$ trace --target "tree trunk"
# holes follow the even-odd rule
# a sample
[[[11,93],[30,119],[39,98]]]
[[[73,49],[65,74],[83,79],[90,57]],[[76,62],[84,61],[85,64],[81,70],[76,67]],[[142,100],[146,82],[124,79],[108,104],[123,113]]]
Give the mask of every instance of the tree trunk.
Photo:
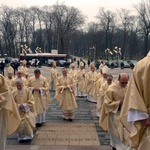
[[[148,32],[145,36],[144,41],[145,45],[144,43],[144,56],[146,56],[148,52],[148,37],[149,33]]]
[[[62,36],[60,39],[61,49],[61,53],[64,53],[64,41]]]

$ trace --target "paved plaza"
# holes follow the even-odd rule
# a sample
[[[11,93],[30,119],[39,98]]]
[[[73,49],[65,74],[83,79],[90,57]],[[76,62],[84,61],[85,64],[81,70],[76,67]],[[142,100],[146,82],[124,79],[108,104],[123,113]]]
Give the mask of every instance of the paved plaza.
[[[47,107],[46,119],[46,123],[42,126],[41,127],[37,127],[34,131],[35,135],[32,141],[22,142],[24,143],[19,143],[17,139],[17,135],[15,134],[12,135],[7,138],[7,143],[6,150],[111,150],[110,146],[109,145],[110,143],[109,134],[101,129],[99,126],[99,118],[95,115],[96,109],[96,104],[87,101],[86,98],[78,98],[76,99],[78,107],[75,111],[75,119],[71,122],[66,121],[62,119],[61,115],[61,111],[60,107],[58,103],[54,98],[55,93],[54,92],[50,92],[52,100],[51,104]],[[132,71],[131,69],[123,69],[115,68],[117,69],[112,69],[110,70],[110,74],[111,74],[116,78],[118,77],[119,73],[123,72],[127,72],[130,75]],[[50,69],[49,67],[45,67],[40,68],[43,75],[49,79]],[[30,77],[33,73],[34,68],[30,68]],[[61,68],[57,68],[59,69],[59,73],[61,74]],[[89,69],[90,68],[85,69],[88,71]]]

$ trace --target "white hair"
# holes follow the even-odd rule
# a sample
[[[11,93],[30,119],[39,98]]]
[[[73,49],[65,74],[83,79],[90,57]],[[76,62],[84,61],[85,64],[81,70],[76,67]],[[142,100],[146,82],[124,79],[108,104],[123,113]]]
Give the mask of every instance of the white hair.
[[[23,80],[19,78],[15,80],[15,84],[21,84],[19,83],[23,84]]]

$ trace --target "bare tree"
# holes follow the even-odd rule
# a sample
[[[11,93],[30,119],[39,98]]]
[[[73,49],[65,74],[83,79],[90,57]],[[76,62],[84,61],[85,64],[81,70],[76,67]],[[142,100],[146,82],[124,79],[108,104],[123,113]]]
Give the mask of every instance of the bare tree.
[[[43,21],[42,20],[43,18],[42,13],[43,13],[42,9],[41,9],[38,7],[32,7],[32,9],[33,17],[36,18],[36,29],[38,29],[38,36],[35,37],[38,38],[38,47],[43,47],[43,43],[42,42],[43,38],[42,33],[42,25]]]
[[[32,19],[31,21],[32,18],[30,17],[30,13],[29,9],[24,7],[25,8],[19,8],[17,9],[18,19],[18,28],[20,40],[21,45],[22,44],[27,43],[25,44],[29,45],[29,40],[31,39],[32,27],[31,23]]]
[[[52,11],[51,6],[44,6],[43,8],[42,6],[42,11],[43,9],[41,16],[42,14],[42,19],[45,26],[45,30],[43,40],[44,44],[44,48],[45,52],[50,52],[51,49],[53,49],[52,37],[56,35],[54,34],[53,33],[53,29],[52,31],[53,24],[52,15]]]
[[[143,34],[144,38],[144,47],[143,54],[146,55],[147,55],[148,49],[148,39],[150,31],[150,0],[142,0],[142,2],[135,6],[136,11],[137,10],[139,17],[139,23],[138,21],[140,28],[141,26],[141,33]]]
[[[16,34],[17,30],[17,26],[14,17],[15,19],[14,10],[11,8],[10,8],[7,6],[2,5],[0,8],[1,20],[1,30],[5,44],[4,43],[5,47],[5,53],[7,53],[9,57],[10,56],[15,55],[15,45],[14,41]],[[2,56],[4,52],[2,50]]]
[[[60,43],[60,48],[62,53],[66,52],[64,50],[64,42],[65,42],[64,40],[66,35],[71,31],[73,31],[79,27],[84,23],[84,18],[80,11],[77,9],[73,7],[67,7],[66,5],[60,4],[62,5],[57,4],[55,5],[53,5],[52,10],[52,16],[54,23],[54,27],[55,25],[58,40],[57,43],[57,49],[59,49],[59,45]]]
[[[89,54],[92,59],[96,59],[99,54],[98,47],[98,46],[100,42],[99,42],[101,38],[96,36],[98,35],[97,34],[100,29],[99,28],[99,24],[98,24],[94,22],[90,22],[88,25],[88,31],[89,35],[88,33],[89,38],[88,47],[88,56]],[[97,41],[98,39],[98,43]],[[101,42],[102,44],[102,41]]]
[[[30,42],[30,45],[31,49],[35,49],[36,45],[36,37],[35,33],[37,28],[36,26],[37,20],[37,16],[35,12],[35,10],[38,8],[35,6],[31,6],[29,9],[30,20],[31,28],[31,36],[32,46]]]
[[[109,48],[107,47],[113,48],[111,47],[112,45],[111,43],[113,42],[108,42],[110,39],[110,35],[112,34],[109,34],[114,32],[114,31],[116,19],[115,17],[115,13],[114,13],[111,11],[105,11],[105,9],[101,7],[101,9],[100,7],[98,13],[96,17],[98,20],[98,22],[102,30],[105,31],[105,49]],[[107,58],[108,60],[108,56],[107,54]]]
[[[123,8],[118,11],[118,12],[120,20],[120,24],[119,27],[122,31],[123,30],[122,45],[121,44],[122,52],[122,59],[124,58],[125,50],[128,48],[126,47],[127,45],[126,41],[127,43],[127,38],[129,30],[130,25],[131,23],[130,22],[132,21],[132,17],[130,15],[130,10],[128,10]]]
[[[137,22],[137,16],[130,16],[130,23],[129,30],[128,39],[127,43],[128,42],[126,45],[127,49],[127,51],[126,51],[128,56],[129,56],[130,59],[133,59],[133,55],[134,57],[137,53],[138,47],[140,47],[140,42],[138,42],[138,36],[139,28]]]
[[[150,0],[143,0],[139,5],[135,6],[138,13],[138,20],[135,16],[131,16],[129,10],[121,9],[117,15],[113,12],[100,7],[96,17],[98,21],[90,23],[87,30],[84,28],[87,26],[82,26],[85,21],[85,17],[78,9],[73,7],[69,7],[63,4],[56,3],[55,5],[41,7],[33,6],[29,8],[24,7],[13,9],[7,6],[0,6],[0,31],[3,37],[2,42],[3,49],[2,54],[8,51],[9,56],[13,56],[18,53],[14,50],[16,50],[19,44],[26,44],[32,48],[30,49],[35,49],[37,46],[42,48],[43,52],[50,52],[51,49],[58,49],[59,53],[63,53],[72,54],[89,57],[89,55],[94,58],[99,59],[101,55],[101,59],[105,55],[104,50],[108,48],[112,50],[116,45],[122,48],[123,55],[128,55],[131,59],[134,55],[141,54],[141,48],[146,56],[148,49],[148,38],[150,30]],[[0,42],[0,48],[1,46],[1,40]],[[143,40],[145,42],[143,45]],[[108,60],[108,54],[107,57]]]

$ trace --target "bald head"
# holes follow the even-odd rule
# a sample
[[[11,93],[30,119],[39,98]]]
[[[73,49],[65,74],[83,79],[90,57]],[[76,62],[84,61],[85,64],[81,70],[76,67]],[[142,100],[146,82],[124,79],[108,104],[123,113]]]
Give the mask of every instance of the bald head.
[[[126,87],[127,84],[129,79],[129,75],[126,73],[121,73],[120,75],[119,73],[119,78],[118,79],[121,87]]]
[[[120,73],[119,76],[119,81],[121,78],[125,78],[129,79],[129,75],[126,73]]]

